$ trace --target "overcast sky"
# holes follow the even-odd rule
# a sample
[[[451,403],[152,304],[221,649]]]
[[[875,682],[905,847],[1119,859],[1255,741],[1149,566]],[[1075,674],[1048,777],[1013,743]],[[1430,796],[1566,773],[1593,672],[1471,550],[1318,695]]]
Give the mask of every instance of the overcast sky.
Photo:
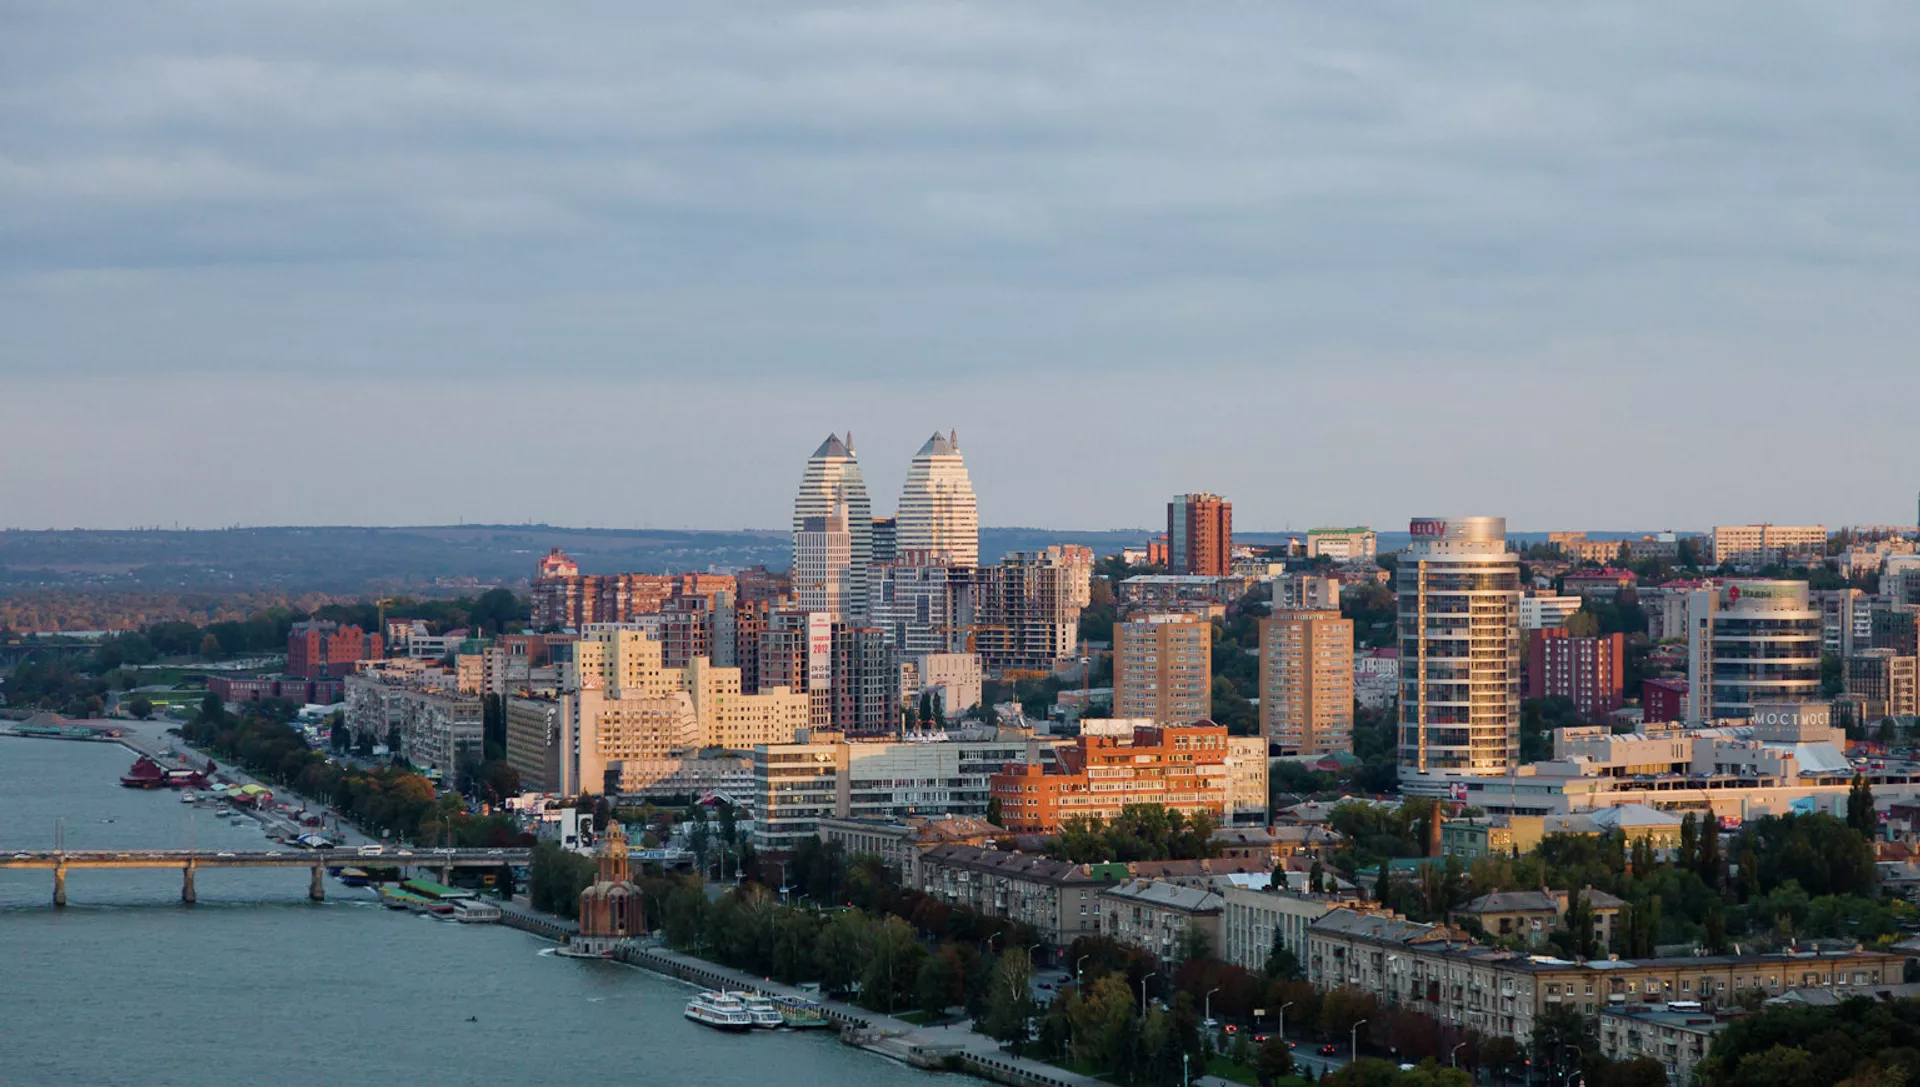
[[[1913,523],[1919,479],[1920,9],[1911,3],[1225,3],[869,4],[302,0],[0,0],[0,525],[22,527],[522,521],[654,528],[783,525],[805,457],[827,432],[852,430],[878,513],[890,512],[910,455],[933,429],[958,428],[986,524],[1098,527],[1154,524],[1174,491],[1221,491],[1249,530],[1352,522],[1399,528],[1413,514],[1500,513],[1516,528],[1686,528],[1733,520]]]

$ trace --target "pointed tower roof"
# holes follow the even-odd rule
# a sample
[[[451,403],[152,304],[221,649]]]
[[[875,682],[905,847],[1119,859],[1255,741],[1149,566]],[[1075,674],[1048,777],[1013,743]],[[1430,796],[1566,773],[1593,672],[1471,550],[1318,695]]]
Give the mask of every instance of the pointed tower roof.
[[[916,455],[920,456],[931,455],[954,455],[958,453],[957,444],[953,437],[935,432],[920,449]]]
[[[814,458],[831,457],[846,457],[850,455],[848,447],[838,435],[830,434],[826,440],[820,445],[812,455]]]

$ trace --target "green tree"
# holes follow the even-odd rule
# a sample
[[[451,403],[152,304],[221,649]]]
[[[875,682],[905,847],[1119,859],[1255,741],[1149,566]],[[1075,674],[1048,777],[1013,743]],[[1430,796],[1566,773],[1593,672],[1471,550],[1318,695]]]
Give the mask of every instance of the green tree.
[[[136,694],[130,699],[127,707],[130,714],[140,720],[147,720],[151,718],[154,710],[154,706],[150,698],[143,694]]]
[[[1302,979],[1304,974],[1297,957],[1286,945],[1280,933],[1276,931],[1273,941],[1263,967],[1263,975],[1270,981],[1293,981]]]
[[[1029,1039],[1029,1022],[1035,1010],[1031,992],[1031,967],[1025,950],[1016,948],[999,955],[994,969],[986,1022],[986,1032],[995,1039],[1010,1046],[1017,1057]]]
[[[1288,1075],[1293,1071],[1294,1063],[1291,1049],[1279,1035],[1271,1035],[1259,1049],[1255,1062],[1255,1069],[1264,1083]]]

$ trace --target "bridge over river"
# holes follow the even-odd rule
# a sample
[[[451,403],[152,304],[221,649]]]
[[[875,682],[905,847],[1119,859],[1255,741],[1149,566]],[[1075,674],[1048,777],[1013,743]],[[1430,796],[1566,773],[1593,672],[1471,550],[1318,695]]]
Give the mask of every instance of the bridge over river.
[[[439,871],[442,883],[447,881],[453,869],[530,865],[533,851],[523,848],[469,849],[413,849],[388,847],[377,853],[353,849],[279,851],[132,850],[22,851],[0,854],[0,869],[37,869],[54,871],[54,905],[67,905],[66,876],[70,869],[179,869],[183,872],[182,901],[190,903],[196,901],[195,876],[200,869],[229,868],[306,868],[311,870],[309,897],[318,902],[324,898],[324,876],[327,869],[347,867],[415,868]]]

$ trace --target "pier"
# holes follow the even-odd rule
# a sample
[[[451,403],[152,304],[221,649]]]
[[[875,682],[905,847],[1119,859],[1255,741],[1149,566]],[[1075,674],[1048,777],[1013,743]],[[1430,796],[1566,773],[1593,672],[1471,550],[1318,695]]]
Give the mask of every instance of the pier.
[[[196,902],[196,873],[202,869],[259,868],[311,869],[309,896],[313,901],[323,901],[326,869],[350,867],[409,868],[439,871],[442,882],[448,882],[453,869],[531,865],[531,850],[520,848],[500,849],[388,849],[376,854],[352,849],[299,851],[113,850],[58,851],[19,851],[0,855],[0,869],[51,870],[54,874],[53,904],[63,907],[67,904],[67,873],[74,869],[180,869],[183,873],[182,902]]]

